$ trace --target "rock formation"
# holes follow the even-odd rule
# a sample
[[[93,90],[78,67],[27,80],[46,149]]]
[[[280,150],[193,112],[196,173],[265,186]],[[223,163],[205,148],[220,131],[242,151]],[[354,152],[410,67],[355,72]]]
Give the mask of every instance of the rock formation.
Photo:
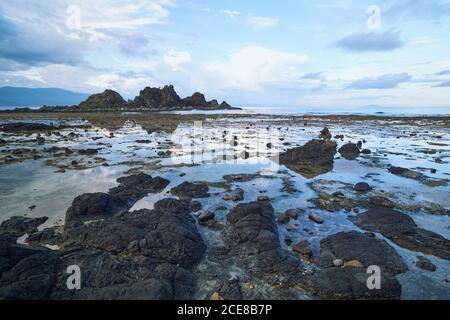
[[[99,108],[106,109],[117,108],[121,108],[125,106],[125,101],[120,94],[112,90],[106,90],[102,93],[92,95],[84,102],[80,103],[79,108]]]
[[[134,98],[134,100],[126,102],[118,93],[112,90],[107,90],[102,93],[92,95],[85,101],[81,103],[78,107],[84,109],[115,109],[119,108],[138,109],[144,109],[153,111],[174,110],[188,110],[195,109],[208,110],[233,109],[225,100],[220,105],[217,100],[207,101],[202,93],[196,92],[191,96],[181,99],[172,85],[168,85],[161,88],[151,87],[147,87],[140,91],[139,95]]]

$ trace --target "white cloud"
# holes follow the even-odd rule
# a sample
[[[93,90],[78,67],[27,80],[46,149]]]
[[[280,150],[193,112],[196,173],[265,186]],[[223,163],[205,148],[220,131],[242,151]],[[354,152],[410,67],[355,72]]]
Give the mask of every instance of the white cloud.
[[[241,13],[239,11],[235,11],[226,9],[222,9],[221,11],[220,9],[220,13],[227,15],[231,18],[234,19],[232,18],[238,17]]]
[[[213,62],[206,65],[207,70],[214,72],[223,77],[225,86],[245,90],[261,90],[264,85],[271,83],[275,83],[296,81],[300,70],[300,66],[309,60],[307,56],[300,54],[289,53],[256,46],[250,46],[243,48],[232,54],[227,62]]]
[[[253,30],[261,30],[273,27],[277,25],[278,24],[278,20],[274,18],[269,17],[257,16],[253,16],[255,17],[250,17],[248,20],[249,25],[251,26]]]
[[[179,70],[180,66],[181,65],[190,62],[192,59],[190,53],[186,51],[177,51],[173,49],[170,49],[164,56],[164,61],[170,66],[171,66],[174,71]]]

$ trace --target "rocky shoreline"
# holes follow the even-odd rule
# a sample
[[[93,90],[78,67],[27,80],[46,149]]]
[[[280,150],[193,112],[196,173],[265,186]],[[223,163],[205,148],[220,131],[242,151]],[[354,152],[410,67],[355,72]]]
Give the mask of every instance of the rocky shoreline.
[[[165,163],[165,159],[174,158],[178,145],[167,141],[167,130],[176,132],[183,121],[175,117],[174,124],[142,128],[128,120],[127,129],[106,131],[91,123],[9,122],[0,124],[2,168],[40,161],[58,169],[54,174],[61,175],[98,168],[106,170],[125,165],[123,158],[127,159],[127,174],[120,174],[108,189],[74,195],[65,209],[64,223],[49,225],[50,216],[13,216],[0,223],[0,299],[323,299],[399,299],[403,297],[401,277],[412,273],[439,274],[435,282],[444,288],[449,285],[447,277],[439,278],[450,258],[450,239],[420,225],[413,219],[415,210],[430,217],[450,218],[450,211],[446,206],[423,202],[419,210],[413,207],[411,198],[405,203],[389,190],[388,182],[381,181],[381,173],[401,184],[410,183],[416,188],[447,191],[449,178],[433,178],[431,172],[440,173],[447,160],[446,145],[441,145],[422,154],[425,159],[432,158],[440,169],[406,168],[383,163],[387,149],[379,150],[364,139],[356,140],[348,132],[312,127],[306,142],[298,142],[299,133],[314,125],[295,119],[285,122],[274,122],[261,118],[261,129],[283,132],[276,142],[265,143],[264,158],[272,159],[276,143],[282,148],[279,154],[281,167],[274,173],[246,173],[239,164],[230,174],[222,173],[219,180],[201,178],[203,173],[214,175],[212,167],[199,171],[206,163],[196,165]],[[242,161],[251,160],[254,156],[245,138],[218,128],[224,140],[228,137],[233,148],[243,147]],[[77,264],[83,273],[81,290],[67,290],[67,267]],[[343,165],[359,170],[364,166],[364,173],[351,183],[336,180]],[[381,269],[381,289],[373,290],[367,287],[368,268],[375,265]],[[440,132],[429,132],[431,146],[446,143]],[[245,122],[237,127],[242,131],[256,131],[256,123]],[[133,160],[144,150],[146,162]],[[408,132],[403,133],[406,140],[415,138]],[[212,127],[211,134],[215,139],[220,136]],[[246,120],[241,115],[230,119]],[[413,127],[413,135],[421,129]],[[131,145],[125,139],[134,138]]]

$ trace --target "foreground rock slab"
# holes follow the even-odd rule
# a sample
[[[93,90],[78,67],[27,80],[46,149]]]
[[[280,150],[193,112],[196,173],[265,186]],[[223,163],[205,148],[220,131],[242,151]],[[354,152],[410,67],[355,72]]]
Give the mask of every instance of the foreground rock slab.
[[[317,259],[322,268],[318,270],[309,278],[307,278],[303,288],[312,291],[321,296],[332,299],[399,299],[401,294],[401,286],[394,276],[408,270],[406,265],[400,256],[384,241],[368,237],[364,234],[356,231],[351,232],[342,232],[328,237],[321,241],[321,254]],[[381,290],[370,290],[367,285],[367,280],[369,276],[367,273],[367,268],[375,264],[381,268]]]
[[[275,223],[274,210],[271,204],[267,202],[251,202],[237,205],[227,216],[227,226],[225,230],[224,237],[225,244],[229,254],[238,258],[240,264],[256,277],[277,285],[281,284],[287,286],[292,286],[296,281],[300,281],[301,273],[303,269],[301,262],[289,253],[281,248],[279,241],[279,237],[278,230]]]
[[[410,250],[432,255],[443,259],[450,260],[450,241],[438,234],[418,227],[410,216],[389,208],[375,207],[357,216],[348,218],[357,226],[367,231],[378,232],[398,245],[402,247]]]
[[[78,223],[64,230],[58,238],[59,250],[51,250],[39,245],[39,239],[46,241],[40,244],[46,244],[47,237],[36,237],[36,247],[30,247],[16,243],[18,236],[36,224],[36,220],[24,218],[24,227],[14,234],[10,231],[19,229],[15,226],[17,219],[4,223],[0,235],[0,299],[105,299],[191,299],[196,289],[197,278],[191,269],[203,258],[206,247],[197,229],[188,203],[174,199],[165,199],[155,203],[155,210],[142,210],[109,217],[88,224]],[[71,265],[78,265],[82,273],[82,286],[80,290],[68,290],[66,284],[67,277],[66,268]]]

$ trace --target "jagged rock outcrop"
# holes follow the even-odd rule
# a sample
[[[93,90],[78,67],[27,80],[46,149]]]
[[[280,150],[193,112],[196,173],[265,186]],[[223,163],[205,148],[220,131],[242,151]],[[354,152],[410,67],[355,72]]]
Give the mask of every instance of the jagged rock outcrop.
[[[118,93],[112,90],[107,90],[102,93],[92,95],[85,101],[80,104],[78,108],[87,109],[113,109],[122,108],[156,110],[173,110],[198,109],[207,110],[230,109],[234,109],[224,100],[220,105],[217,100],[206,101],[204,94],[196,92],[191,96],[181,99],[175,90],[173,85],[167,85],[162,88],[152,87],[147,87],[140,91],[139,95],[134,98],[134,100],[126,102]]]
[[[134,99],[133,105],[138,108],[156,109],[163,110],[182,108],[183,104],[181,99],[176,92],[173,86],[169,85],[170,86],[164,86],[162,89],[158,88],[147,87],[140,91],[139,95]]]
[[[202,93],[198,92],[196,92],[191,96],[183,99],[183,105],[187,107],[190,107],[202,109],[218,109],[219,107],[217,100],[213,100],[209,102],[206,101],[205,97]]]
[[[127,103],[120,94],[112,90],[106,90],[102,93],[92,95],[85,101],[79,104],[80,108],[100,108],[105,109],[118,108],[122,108]]]

